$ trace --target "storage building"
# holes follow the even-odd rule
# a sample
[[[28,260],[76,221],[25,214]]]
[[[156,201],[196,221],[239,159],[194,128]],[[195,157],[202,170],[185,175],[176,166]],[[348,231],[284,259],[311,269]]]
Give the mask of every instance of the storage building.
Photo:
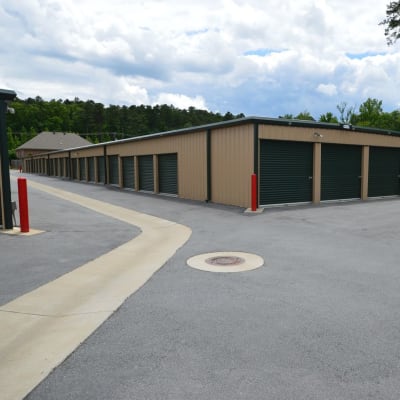
[[[261,206],[349,199],[367,199],[371,197],[396,196],[400,195],[400,132],[396,132],[341,124],[331,124],[308,121],[249,117],[225,122],[160,133],[32,156],[24,159],[25,171],[100,184],[114,185],[124,189],[176,196],[180,198],[212,202],[249,208],[251,204],[251,184],[253,173],[257,178],[257,205]]]

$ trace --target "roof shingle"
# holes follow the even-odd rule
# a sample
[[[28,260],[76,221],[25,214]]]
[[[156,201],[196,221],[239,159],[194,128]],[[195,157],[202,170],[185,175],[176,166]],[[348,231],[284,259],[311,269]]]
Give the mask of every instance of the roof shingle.
[[[84,146],[90,145],[92,143],[74,133],[54,132],[41,132],[41,133],[17,148],[16,150],[59,150]]]

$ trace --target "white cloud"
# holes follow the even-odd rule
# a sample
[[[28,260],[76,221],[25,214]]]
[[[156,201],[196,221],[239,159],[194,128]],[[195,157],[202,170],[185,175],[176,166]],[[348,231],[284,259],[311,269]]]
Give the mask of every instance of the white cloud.
[[[317,91],[328,96],[333,96],[337,94],[337,90],[336,85],[332,84],[319,84],[317,88]]]
[[[201,96],[195,96],[193,99],[185,95],[180,94],[166,93],[160,93],[153,102],[153,105],[160,105],[165,104],[174,106],[181,109],[187,109],[190,107],[194,107],[198,109],[202,109],[207,110],[204,98]]]
[[[387,48],[382,26],[377,25],[385,16],[386,5],[372,0],[354,0],[349,7],[348,0],[250,0],[204,0],[200,3],[183,0],[116,0],[112,2],[102,0],[20,0],[0,3],[2,50],[0,81],[23,97],[40,95],[45,98],[77,97],[115,104],[166,103],[185,108],[191,105],[216,111],[273,116],[288,113],[297,113],[305,109],[316,115],[335,109],[335,105],[341,101],[359,104],[368,97],[380,98],[389,110],[398,107],[400,90],[399,45]]]

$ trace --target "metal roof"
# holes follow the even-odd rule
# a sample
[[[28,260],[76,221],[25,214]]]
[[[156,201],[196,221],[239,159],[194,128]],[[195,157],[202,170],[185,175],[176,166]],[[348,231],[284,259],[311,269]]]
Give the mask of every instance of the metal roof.
[[[327,123],[305,120],[260,117],[250,116],[221,122],[208,124],[186,128],[162,132],[150,134],[112,141],[73,147],[62,149],[63,150],[76,150],[79,148],[97,147],[105,145],[119,144],[123,143],[156,138],[166,136],[170,136],[193,133],[210,129],[217,129],[226,127],[250,124],[269,125],[277,125],[284,126],[327,129],[360,132],[372,134],[388,135],[393,136],[400,136],[400,131],[393,131],[375,128],[355,126],[349,124],[331,123]]]

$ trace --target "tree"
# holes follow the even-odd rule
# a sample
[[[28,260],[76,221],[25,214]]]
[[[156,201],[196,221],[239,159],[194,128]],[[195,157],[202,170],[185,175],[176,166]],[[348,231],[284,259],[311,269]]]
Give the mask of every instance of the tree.
[[[382,107],[382,100],[368,98],[364,103],[360,105],[359,109],[359,113],[357,117],[357,124],[362,126],[379,127],[380,123],[381,116],[383,112]]]
[[[306,110],[298,114],[295,118],[295,119],[300,120],[306,120],[315,121],[315,120],[310,113]]]
[[[400,37],[400,1],[391,1],[387,6],[386,14],[386,18],[379,24],[385,26],[385,34],[388,45],[393,45]]]
[[[279,119],[294,119],[294,118],[293,114],[287,114],[289,113],[285,114],[281,116],[279,116]]]
[[[328,112],[326,113],[321,115],[319,119],[319,122],[330,123],[338,123],[338,121],[337,117],[332,114],[334,113]]]
[[[354,123],[355,117],[355,107],[348,107],[347,103],[346,102],[342,102],[336,106],[339,112],[339,119],[340,123],[345,124]]]

